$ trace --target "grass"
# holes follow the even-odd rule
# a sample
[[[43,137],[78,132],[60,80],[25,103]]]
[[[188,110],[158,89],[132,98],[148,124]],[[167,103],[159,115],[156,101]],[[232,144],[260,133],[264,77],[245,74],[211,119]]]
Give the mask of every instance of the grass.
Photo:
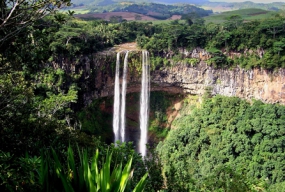
[[[244,9],[232,11],[229,11],[218,14],[205,17],[204,18],[207,24],[208,23],[212,22],[217,24],[225,22],[229,16],[234,15],[239,15],[241,16],[243,20],[251,20],[264,19],[272,16],[276,12],[264,10],[262,9],[257,9],[251,8],[253,9]]]
[[[90,10],[82,9],[72,9],[72,11],[75,11],[75,14],[86,14],[90,12]]]
[[[220,12],[233,11],[233,8],[229,7],[222,7],[220,6],[216,7],[206,6],[202,6],[200,7],[206,10],[211,10],[215,13]]]
[[[161,24],[167,24],[171,23],[172,20],[150,20],[152,21],[146,20],[137,20],[137,22],[148,23],[146,22],[151,22],[156,25]]]

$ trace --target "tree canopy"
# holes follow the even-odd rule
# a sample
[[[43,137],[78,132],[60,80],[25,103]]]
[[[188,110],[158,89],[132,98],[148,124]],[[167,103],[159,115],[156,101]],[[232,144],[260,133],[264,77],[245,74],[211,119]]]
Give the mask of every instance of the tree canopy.
[[[26,0],[2,0],[1,3],[0,13],[1,17],[0,18],[0,42],[4,41],[16,35],[20,31],[24,28],[30,25],[37,20],[42,18],[47,15],[54,12],[63,6],[70,5],[70,0],[34,0],[30,1]]]
[[[215,96],[215,97],[204,100],[202,107],[191,110],[191,114],[185,113],[174,122],[174,126],[179,128],[170,131],[165,141],[161,142],[158,149],[170,190],[184,191],[191,189],[205,189],[201,191],[211,190],[238,191],[247,191],[253,186],[257,186],[264,182],[272,184],[279,183],[284,181],[284,161],[282,157],[284,156],[285,107],[280,105],[275,105],[265,104],[259,101],[255,101],[251,104],[238,98],[232,97]],[[231,182],[228,186],[222,183],[218,184],[219,181],[224,182]],[[224,177],[229,174],[227,179],[220,178],[224,173]],[[186,103],[185,108],[189,107]]]

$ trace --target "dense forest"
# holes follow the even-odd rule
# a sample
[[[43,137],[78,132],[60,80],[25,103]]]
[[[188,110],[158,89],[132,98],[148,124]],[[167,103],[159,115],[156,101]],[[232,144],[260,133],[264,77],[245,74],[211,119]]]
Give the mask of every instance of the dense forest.
[[[100,111],[96,99],[88,108],[84,108],[82,98],[84,78],[81,71],[68,71],[64,68],[58,68],[54,65],[61,60],[67,59],[76,61],[82,56],[88,56],[119,44],[136,41],[140,49],[147,49],[151,56],[152,70],[184,61],[192,66],[199,64],[199,59],[187,57],[181,53],[186,50],[190,51],[198,47],[206,50],[212,56],[206,61],[209,66],[228,69],[238,66],[245,69],[262,68],[271,72],[285,67],[285,37],[284,12],[277,12],[273,17],[262,20],[245,21],[238,15],[231,15],[226,22],[219,24],[207,23],[196,13],[188,13],[183,15],[181,20],[175,20],[168,23],[155,24],[151,22],[125,21],[83,20],[74,17],[72,11],[58,13],[58,8],[71,3],[67,0],[27,1],[5,1],[1,2],[0,48],[0,191],[139,191],[191,191],[281,191],[284,187],[284,129],[285,107],[277,104],[265,104],[258,101],[245,101],[235,97],[231,98],[219,96],[212,97],[206,90],[201,105],[185,96],[180,118],[176,119],[173,124],[176,128],[166,131],[151,124],[150,128],[160,135],[160,143],[149,150],[148,156],[144,159],[134,149],[132,143],[121,143],[113,144],[105,141],[104,117]],[[151,109],[156,111],[156,118],[165,121],[165,111],[170,104],[163,93],[156,93]],[[95,125],[91,125],[85,117],[87,109],[96,114]]]
[[[284,161],[283,157],[284,151],[284,133],[285,107],[280,105],[275,105],[265,104],[259,101],[254,101],[250,103],[235,97],[227,97],[217,96],[212,98],[205,97],[201,106],[194,105],[186,99],[181,117],[175,120],[174,125],[177,129],[171,131],[165,141],[160,143],[158,149],[167,179],[168,188],[172,191],[182,191],[186,189],[192,191],[258,191],[259,186],[263,188],[271,184],[269,191],[279,191],[284,188]]]
[[[178,53],[180,48],[190,50],[196,47],[204,48],[214,56],[207,62],[211,65],[218,67],[227,67],[239,65],[244,68],[261,67],[267,69],[272,69],[282,67],[284,67],[284,57],[282,56],[284,36],[284,30],[283,15],[277,15],[271,18],[267,18],[266,20],[245,21],[238,15],[231,15],[225,23],[219,24],[210,23],[206,24],[204,23],[203,18],[194,18],[186,14],[184,23],[174,21],[168,25],[156,25],[152,36],[142,35],[137,38],[137,42],[141,47],[145,48],[151,52],[156,56],[162,55],[162,54],[171,50]],[[230,57],[233,53],[237,53],[242,56],[234,56]],[[262,55],[257,51],[261,49]],[[266,50],[264,54],[263,56],[263,50]]]

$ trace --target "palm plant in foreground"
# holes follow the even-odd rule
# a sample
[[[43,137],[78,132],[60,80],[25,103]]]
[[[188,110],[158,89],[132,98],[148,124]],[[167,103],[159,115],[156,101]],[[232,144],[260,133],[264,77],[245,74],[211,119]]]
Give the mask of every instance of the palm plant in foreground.
[[[65,169],[60,162],[57,154],[52,148],[51,154],[47,153],[42,155],[42,161],[40,175],[40,182],[44,191],[66,191],[70,192],[74,191],[109,192],[117,192],[130,191],[128,183],[132,177],[132,172],[131,167],[132,161],[132,157],[130,157],[124,167],[122,163],[117,164],[111,169],[111,164],[112,152],[108,152],[101,166],[99,166],[99,153],[98,149],[90,162],[86,150],[78,151],[79,158],[79,162],[80,163],[76,164],[74,152],[70,146],[67,152],[67,169]],[[145,185],[147,180],[147,172],[132,190],[134,192],[139,192],[143,191]]]

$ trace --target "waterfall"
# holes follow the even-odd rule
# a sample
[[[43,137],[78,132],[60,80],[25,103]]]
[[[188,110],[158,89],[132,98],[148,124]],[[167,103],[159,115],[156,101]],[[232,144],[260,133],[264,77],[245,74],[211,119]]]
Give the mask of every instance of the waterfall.
[[[123,76],[122,82],[121,97],[120,96],[120,78],[119,80],[120,72],[120,52],[117,53],[116,67],[115,74],[114,98],[113,121],[113,130],[115,137],[115,144],[119,139],[121,142],[125,142],[125,122],[126,100],[127,81],[128,65],[128,51],[127,51],[124,59]],[[139,115],[140,123],[140,129],[141,135],[140,133],[139,151],[143,157],[146,155],[147,133],[148,126],[149,106],[149,91],[150,87],[149,74],[149,57],[147,51],[142,51],[142,79],[141,84],[140,107],[140,117]]]
[[[140,132],[141,130],[140,138],[139,151],[143,157],[146,155],[147,134],[148,124],[149,108],[148,110],[149,104],[149,91],[150,87],[149,78],[149,62],[148,53],[147,51],[143,51],[142,54],[142,76],[141,87],[140,106]]]
[[[115,138],[115,143],[120,139],[119,134],[119,121],[120,103],[120,92],[119,77],[120,59],[120,52],[118,52],[117,55],[116,63],[115,76],[114,94],[114,98],[113,115],[113,130]]]
[[[126,99],[126,94],[127,80],[128,62],[128,52],[127,50],[124,60],[123,77],[122,86],[122,90],[121,107],[120,122],[121,140],[123,142],[125,142],[125,117]]]
[[[128,63],[128,50],[125,55],[123,73],[122,90],[121,97],[120,96],[120,78],[119,80],[120,72],[120,52],[117,53],[116,65],[115,76],[114,97],[113,119],[113,130],[115,137],[115,144],[119,139],[121,142],[125,142],[125,118],[126,98],[127,77]]]

